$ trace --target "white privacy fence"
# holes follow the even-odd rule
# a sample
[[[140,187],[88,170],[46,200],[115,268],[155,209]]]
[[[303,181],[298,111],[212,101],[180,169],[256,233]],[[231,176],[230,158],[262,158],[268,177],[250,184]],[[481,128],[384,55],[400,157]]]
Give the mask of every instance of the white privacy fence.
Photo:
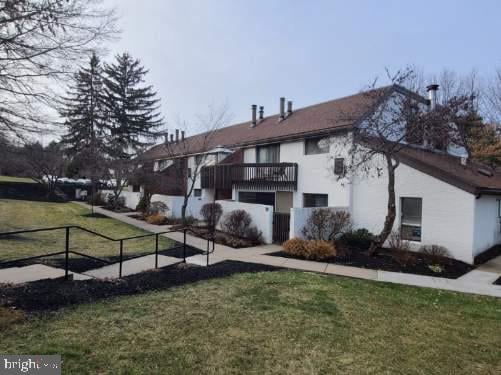
[[[169,209],[165,216],[176,218],[180,218],[182,215],[182,208],[184,201],[184,196],[170,196],[166,195],[154,194],[151,199],[151,202],[159,201],[165,203]],[[209,201],[204,200],[200,197],[194,197],[189,197],[186,213],[187,216],[192,216],[198,219],[201,219],[200,212],[201,207]]]
[[[221,220],[223,220],[225,215],[234,210],[244,210],[249,213],[252,219],[252,224],[256,226],[262,233],[264,243],[273,243],[273,206],[246,203],[227,200],[219,200],[216,202],[221,205],[223,212]]]
[[[291,208],[290,223],[290,238],[304,238],[302,231],[308,219],[312,213],[315,209],[324,208],[329,209],[335,211],[344,211],[349,212],[349,207],[308,207],[306,208]]]

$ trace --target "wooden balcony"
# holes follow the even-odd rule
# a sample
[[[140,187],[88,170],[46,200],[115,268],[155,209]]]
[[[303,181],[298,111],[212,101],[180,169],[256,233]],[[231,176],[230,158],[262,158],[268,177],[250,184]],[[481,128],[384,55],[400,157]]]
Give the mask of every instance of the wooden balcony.
[[[298,167],[297,163],[248,163],[246,164],[232,164],[202,167],[201,172],[201,187],[205,188],[228,189],[237,188],[253,190],[278,190],[293,191],[297,190],[297,185]]]

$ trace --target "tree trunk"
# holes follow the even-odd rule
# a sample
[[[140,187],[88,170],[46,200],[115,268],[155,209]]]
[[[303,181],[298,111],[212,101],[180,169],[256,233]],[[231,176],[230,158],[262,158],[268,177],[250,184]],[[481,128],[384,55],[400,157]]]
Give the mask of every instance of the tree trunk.
[[[396,207],[395,184],[395,171],[399,164],[397,160],[394,165],[391,155],[385,155],[386,161],[387,162],[388,178],[387,192],[388,192],[387,208],[387,212],[383,228],[381,232],[376,237],[372,243],[369,249],[369,255],[377,255],[378,250],[385,242],[391,233],[393,228],[396,216]]]
[[[188,202],[188,196],[185,196],[184,199],[182,207],[181,216],[182,214],[182,223],[184,227],[187,225],[186,220],[186,213]]]

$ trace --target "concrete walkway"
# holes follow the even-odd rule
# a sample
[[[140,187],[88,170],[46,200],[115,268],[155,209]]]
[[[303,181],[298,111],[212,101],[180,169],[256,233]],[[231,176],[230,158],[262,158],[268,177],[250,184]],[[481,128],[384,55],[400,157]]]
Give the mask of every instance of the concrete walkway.
[[[226,260],[232,260],[263,264],[299,270],[351,277],[369,280],[394,283],[398,284],[438,289],[491,296],[501,297],[501,287],[492,284],[497,278],[501,277],[501,257],[496,258],[457,279],[452,279],[367,269],[310,261],[271,256],[266,254],[283,250],[279,245],[266,245],[241,249],[236,249],[216,244],[214,253],[209,256],[210,264],[212,264]],[[128,217],[127,215],[116,213],[98,208],[94,208],[97,212],[151,232],[159,232],[168,230],[169,226],[158,226]],[[207,241],[188,234],[187,239],[187,244],[198,249],[205,250],[207,245]],[[206,265],[206,255],[196,255],[187,259],[190,263]],[[177,232],[165,234],[165,236],[177,241],[182,242],[184,234]],[[87,207],[85,203],[79,203]]]
[[[18,284],[35,281],[60,278],[65,276],[65,272],[64,269],[57,268],[41,264],[34,264],[29,266],[17,267],[13,267],[4,269],[0,269],[0,284]],[[91,277],[87,275],[70,272],[74,280],[82,280],[91,279]]]
[[[155,255],[153,254],[124,261],[122,264],[122,276],[126,276],[143,272],[155,268]],[[113,263],[113,264],[91,270],[84,273],[86,275],[101,279],[111,279],[119,277],[119,263]],[[158,257],[158,268],[169,266],[181,262],[182,259],[160,255]]]

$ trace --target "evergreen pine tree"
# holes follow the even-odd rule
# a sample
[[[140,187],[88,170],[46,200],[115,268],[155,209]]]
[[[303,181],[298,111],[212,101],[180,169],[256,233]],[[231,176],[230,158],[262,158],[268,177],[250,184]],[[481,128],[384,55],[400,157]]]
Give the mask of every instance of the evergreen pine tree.
[[[102,69],[99,58],[93,53],[87,67],[82,67],[74,76],[74,85],[70,87],[66,98],[62,99],[64,104],[60,113],[65,120],[65,124],[67,128],[67,132],[63,137],[63,142],[66,146],[67,152],[70,156],[77,156],[81,158],[85,156],[91,156],[94,158],[103,153],[104,149],[104,141],[106,133],[106,119],[103,92]]]
[[[110,118],[109,128],[111,136],[108,140],[109,151],[114,157],[125,158],[134,156],[147,146],[151,145],[153,140],[158,136],[158,129],[163,123],[159,110],[159,100],[152,86],[144,84],[144,77],[148,71],[143,67],[138,59],[133,59],[127,52],[116,56],[116,62],[110,65],[105,64],[104,90],[107,110]]]

